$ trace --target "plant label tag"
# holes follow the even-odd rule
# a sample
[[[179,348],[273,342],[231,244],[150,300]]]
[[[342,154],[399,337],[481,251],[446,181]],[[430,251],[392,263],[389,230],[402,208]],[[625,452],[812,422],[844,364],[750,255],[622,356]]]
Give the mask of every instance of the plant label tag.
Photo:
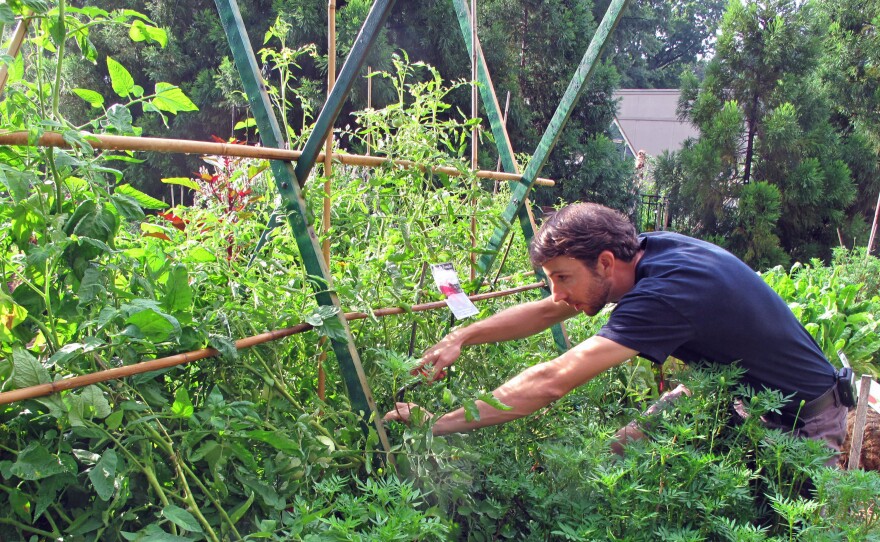
[[[872,379],[870,385],[868,397],[868,406],[869,406],[879,413],[880,413],[880,386],[877,382]],[[861,379],[857,379],[856,382],[857,392],[860,393]]]
[[[441,264],[433,264],[431,267],[433,276],[436,284],[439,290],[445,297],[445,302],[452,312],[456,319],[461,319],[475,315],[479,312],[478,310],[461,288],[459,279],[452,263],[443,263]]]

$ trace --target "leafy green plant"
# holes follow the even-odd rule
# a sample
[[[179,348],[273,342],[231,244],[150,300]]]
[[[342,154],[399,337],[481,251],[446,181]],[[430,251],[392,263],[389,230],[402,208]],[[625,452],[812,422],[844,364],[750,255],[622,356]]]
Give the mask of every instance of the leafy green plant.
[[[875,295],[870,297],[863,295],[864,284],[855,282],[844,266],[827,267],[815,260],[809,265],[796,264],[789,273],[778,267],[763,273],[762,277],[787,302],[794,313],[816,340],[830,361],[839,366],[838,351],[842,351],[858,373],[868,373],[876,376],[880,373],[874,357],[880,348],[880,338],[876,335],[880,321],[876,316],[880,307],[880,299]]]
[[[876,506],[876,475],[847,475],[824,469],[828,450],[766,430],[757,418],[785,402],[781,396],[738,388],[736,368],[674,372],[695,394],[651,424],[650,440],[631,445],[623,457],[611,456],[607,444],[612,433],[636,417],[657,394],[651,368],[638,359],[608,372],[533,417],[490,430],[442,438],[431,436],[429,423],[388,427],[393,445],[388,456],[378,450],[376,434],[362,432],[359,414],[351,412],[338,372],[328,363],[328,394],[317,398],[317,363],[323,347],[311,332],[237,352],[232,340],[307,321],[331,335],[286,225],[273,230],[257,254],[256,246],[279,203],[261,161],[210,159],[197,179],[168,176],[167,181],[196,191],[195,205],[172,208],[140,192],[111,164],[133,156],[94,151],[77,129],[129,134],[122,109],[155,107],[161,115],[175,114],[164,90],[151,94],[131,86],[120,68],[109,85],[121,103],[105,107],[96,97],[95,120],[76,127],[51,114],[56,70],[66,51],[48,33],[56,23],[128,21],[135,37],[159,35],[136,13],[61,9],[40,12],[42,25],[0,106],[3,130],[35,126],[61,131],[74,146],[70,151],[4,148],[0,174],[0,269],[2,273],[0,389],[5,391],[208,346],[219,349],[220,357],[0,407],[0,508],[0,537],[7,539],[134,540],[487,540],[508,539],[625,540],[767,539],[876,536],[877,526],[861,512]],[[450,261],[464,272],[469,262],[471,201],[476,200],[480,225],[476,247],[483,246],[509,194],[505,186],[493,197],[478,188],[461,153],[474,120],[458,118],[446,102],[460,82],[445,84],[435,69],[398,56],[394,72],[376,74],[391,83],[398,99],[382,109],[364,111],[343,138],[371,139],[385,157],[415,159],[415,168],[335,169],[331,230],[333,286],[346,309],[365,311],[440,298],[421,278],[426,264]],[[362,319],[351,324],[379,411],[390,409],[398,387],[411,383],[419,348],[437,341],[453,324],[444,312]],[[555,355],[549,333],[525,341],[468,349],[443,383],[409,389],[407,397],[435,412],[469,404],[521,369]],[[820,323],[825,312],[872,314],[874,300],[844,289],[843,273],[815,265],[814,276],[780,278],[781,291],[790,286],[808,319]],[[574,342],[592,335],[604,319],[573,319],[568,328]],[[736,395],[746,396],[750,418],[735,426],[728,407]],[[507,261],[513,270],[527,269],[526,248],[516,239]],[[479,304],[482,316],[535,294]],[[430,172],[436,164],[460,168],[460,178]],[[314,208],[323,194],[306,184],[306,198]]]

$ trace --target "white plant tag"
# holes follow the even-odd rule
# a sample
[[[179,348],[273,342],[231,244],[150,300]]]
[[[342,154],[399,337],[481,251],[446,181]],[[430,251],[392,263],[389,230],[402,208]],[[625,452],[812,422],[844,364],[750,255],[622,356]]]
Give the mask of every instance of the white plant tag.
[[[479,311],[463,291],[460,285],[460,281],[452,263],[443,263],[441,264],[433,264],[431,267],[433,276],[436,284],[439,290],[445,297],[446,304],[449,307],[456,319],[462,319],[477,314]]]

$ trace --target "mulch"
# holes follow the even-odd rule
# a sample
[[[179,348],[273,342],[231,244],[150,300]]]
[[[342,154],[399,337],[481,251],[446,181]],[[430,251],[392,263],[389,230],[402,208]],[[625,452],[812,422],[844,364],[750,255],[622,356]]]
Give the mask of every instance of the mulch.
[[[864,435],[860,461],[860,468],[867,470],[880,471],[880,414],[871,408],[868,408]],[[855,408],[848,413],[847,421],[848,427],[848,434],[843,447],[843,452],[841,456],[839,464],[842,468],[846,468],[849,461],[849,454],[855,416]]]

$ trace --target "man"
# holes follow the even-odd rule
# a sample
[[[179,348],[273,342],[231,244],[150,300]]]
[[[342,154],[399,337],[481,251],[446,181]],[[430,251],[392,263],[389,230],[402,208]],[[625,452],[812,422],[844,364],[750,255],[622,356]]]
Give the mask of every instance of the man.
[[[464,346],[518,339],[530,336],[581,312],[593,316],[609,303],[617,303],[607,322],[597,334],[554,359],[526,369],[492,392],[497,399],[513,408],[505,412],[478,401],[480,420],[466,421],[463,408],[444,415],[434,422],[433,433],[440,435],[503,423],[532,413],[552,403],[605,370],[637,355],[661,364],[671,355],[687,362],[739,363],[745,370],[744,380],[755,388],[777,389],[794,398],[781,416],[767,424],[807,437],[822,439],[839,452],[846,434],[846,409],[838,394],[836,373],[812,337],[796,319],[786,304],[755,272],[731,254],[714,245],[674,233],[658,232],[637,236],[633,226],[622,214],[597,204],[581,203],[562,208],[544,223],[530,245],[531,262],[542,267],[550,281],[552,297],[509,308],[485,320],[451,332],[423,355],[422,366],[432,367],[437,377],[456,360]],[[408,421],[413,404],[400,403],[384,419]]]

